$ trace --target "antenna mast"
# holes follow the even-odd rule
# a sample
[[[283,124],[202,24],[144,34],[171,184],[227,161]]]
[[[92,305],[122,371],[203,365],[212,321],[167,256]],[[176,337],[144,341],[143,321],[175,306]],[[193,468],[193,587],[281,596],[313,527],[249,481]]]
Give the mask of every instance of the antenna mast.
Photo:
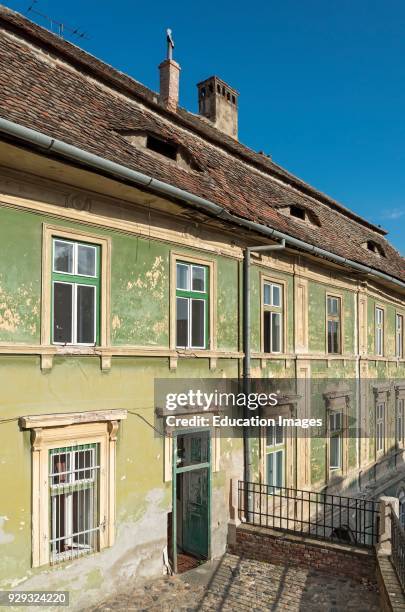
[[[66,32],[80,39],[90,40],[86,32],[81,32],[78,28],[74,28],[70,26],[63,22],[58,21],[46,14],[41,12],[34,8],[37,3],[37,0],[33,0],[28,9],[26,14],[31,13],[40,17],[46,20],[50,25],[49,29],[60,37],[64,39]]]

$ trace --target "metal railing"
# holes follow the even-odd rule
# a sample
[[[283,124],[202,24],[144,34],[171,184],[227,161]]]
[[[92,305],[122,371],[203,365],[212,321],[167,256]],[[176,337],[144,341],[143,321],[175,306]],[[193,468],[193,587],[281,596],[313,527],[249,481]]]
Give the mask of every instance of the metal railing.
[[[360,546],[373,546],[378,542],[379,520],[379,503],[374,501],[303,490],[287,487],[279,487],[257,483],[238,481],[238,511],[240,520],[255,525],[332,541]]]
[[[397,516],[393,507],[391,506],[390,510],[391,526],[391,559],[404,592],[405,592],[405,532]]]

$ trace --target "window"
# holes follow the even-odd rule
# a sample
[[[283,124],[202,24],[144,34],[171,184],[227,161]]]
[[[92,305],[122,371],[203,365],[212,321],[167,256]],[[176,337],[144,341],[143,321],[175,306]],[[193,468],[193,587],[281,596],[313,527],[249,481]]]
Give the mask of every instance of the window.
[[[396,355],[399,359],[403,357],[403,315],[397,314],[396,315]]]
[[[99,313],[100,247],[96,245],[70,241],[59,238],[53,238],[52,265],[52,326],[51,335],[53,344],[76,345],[92,345],[99,342]]]
[[[341,298],[332,296],[327,296],[327,349],[329,354],[337,354],[341,353]]]
[[[32,486],[32,566],[36,567],[49,564],[56,564],[98,551],[114,543],[116,445],[120,421],[127,418],[127,411],[119,409],[24,416],[19,419],[20,429],[31,430]]]
[[[266,428],[265,447],[265,460],[266,480],[267,484],[276,488],[280,488],[284,486],[285,474],[285,444],[283,427],[276,425],[274,426],[269,426]]]
[[[339,411],[334,411],[329,413],[329,468],[332,470],[342,469],[343,425],[343,414]]]
[[[51,449],[49,453],[50,526],[50,563],[56,563],[67,560],[71,560],[79,556],[97,551],[99,547],[100,518],[98,513],[99,505],[99,444],[88,444],[68,447]]]
[[[371,240],[369,240],[363,243],[362,242],[362,247],[366,249],[375,255],[379,256],[380,257],[385,257],[385,252],[382,246],[379,244]]]
[[[204,349],[208,347],[209,322],[209,293],[208,289],[209,285],[209,271],[207,266],[200,265],[177,261],[176,266],[176,348],[189,348]]]
[[[295,205],[291,205],[290,208],[290,215],[294,217],[303,220],[307,219],[306,218],[306,213],[305,209],[302,208]]]
[[[177,159],[178,146],[172,142],[163,140],[151,135],[147,135],[146,144],[147,148],[155,152],[160,154],[173,160]]]
[[[377,356],[383,356],[384,352],[384,311],[381,307],[376,307],[375,312],[375,348]]]
[[[405,400],[402,398],[398,398],[396,404],[397,408],[396,413],[396,441],[398,446],[404,446],[404,439],[405,435],[404,428],[404,420]]]
[[[283,331],[284,327],[283,316],[283,308],[284,298],[282,285],[269,282],[265,282],[263,286],[263,349],[265,353],[281,353],[283,350]]]
[[[376,410],[376,449],[377,453],[383,452],[385,447],[385,402],[381,402],[377,403]]]

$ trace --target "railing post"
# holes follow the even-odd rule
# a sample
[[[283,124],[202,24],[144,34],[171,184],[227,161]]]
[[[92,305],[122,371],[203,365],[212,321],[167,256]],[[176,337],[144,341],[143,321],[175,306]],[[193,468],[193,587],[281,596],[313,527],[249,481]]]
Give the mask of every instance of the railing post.
[[[377,546],[377,551],[379,555],[389,556],[392,552],[391,516],[392,508],[397,516],[399,515],[399,499],[394,497],[383,496],[379,498],[380,513],[379,532],[379,542]]]
[[[239,518],[239,500],[238,479],[233,477],[230,481],[230,519],[228,523],[228,544],[232,546],[236,545],[236,534],[237,528],[241,522]]]

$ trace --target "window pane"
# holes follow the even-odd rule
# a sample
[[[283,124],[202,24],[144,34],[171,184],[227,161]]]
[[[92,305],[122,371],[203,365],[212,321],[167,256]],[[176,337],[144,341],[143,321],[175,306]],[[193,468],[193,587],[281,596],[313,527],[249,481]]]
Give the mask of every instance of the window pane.
[[[178,297],[176,300],[177,308],[176,312],[177,332],[177,336],[176,345],[179,347],[188,347],[188,321],[189,317],[188,310],[188,299]]]
[[[86,343],[91,344],[95,342],[95,287],[89,286],[77,285],[77,343]]]
[[[277,425],[275,427],[275,440],[276,444],[282,444],[283,442],[283,426]]]
[[[268,284],[264,284],[263,298],[265,306],[266,305],[270,305],[271,303],[271,286]]]
[[[96,276],[96,248],[94,247],[83,245],[78,245],[78,274],[89,276]]]
[[[267,455],[267,484],[270,485],[274,485],[274,475],[273,462],[273,458],[275,453],[270,453],[268,454]]]
[[[204,300],[191,299],[191,308],[192,312],[191,315],[192,319],[191,334],[191,345],[194,347],[204,347],[205,345],[204,335],[205,327],[204,322],[205,304]]]
[[[192,290],[197,291],[205,291],[205,269],[204,267],[196,266],[192,266]]]
[[[272,352],[281,352],[281,313],[271,313],[271,321],[272,329],[271,327],[272,345]]]
[[[339,299],[337,298],[329,297],[327,298],[328,310],[328,314],[331,315],[338,315],[339,313]]]
[[[64,273],[73,273],[73,254],[74,244],[65,242],[62,241],[54,240],[54,271]]]
[[[179,289],[188,290],[189,288],[189,268],[190,267],[185,264],[177,263],[176,270],[177,280],[176,285],[177,289]]]
[[[272,285],[272,305],[275,306],[281,306],[281,287],[278,285]]]
[[[340,322],[333,320],[328,320],[328,353],[340,353]]]
[[[272,425],[268,425],[266,429],[266,445],[269,446],[273,446],[274,442],[274,428]]]
[[[276,457],[276,481],[275,483],[277,487],[282,487],[283,485],[283,466],[284,452],[282,451],[277,451],[279,452],[275,453]]]
[[[264,328],[263,332],[264,350],[265,353],[270,353],[270,317],[271,313],[269,311],[265,311],[263,314],[264,318],[263,323]]]
[[[72,343],[72,303],[73,285],[55,282],[53,286],[54,287],[53,296],[53,338],[54,342],[63,343]]]
[[[330,467],[333,468],[339,468],[340,466],[340,436],[336,435],[337,436],[332,436],[330,440]]]

